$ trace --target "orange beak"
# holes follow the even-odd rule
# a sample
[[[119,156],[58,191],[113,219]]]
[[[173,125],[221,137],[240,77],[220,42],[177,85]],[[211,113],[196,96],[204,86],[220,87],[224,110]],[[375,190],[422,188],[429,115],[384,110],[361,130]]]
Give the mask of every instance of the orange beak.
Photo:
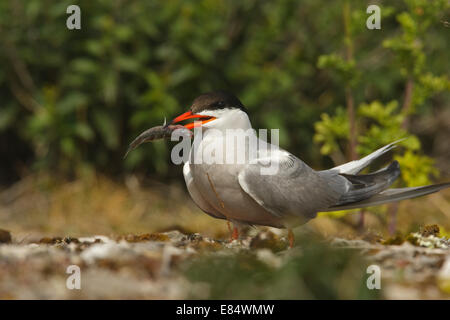
[[[213,120],[216,119],[215,117],[202,115],[194,114],[190,111],[188,111],[173,119],[171,123],[174,124],[189,119],[204,119],[200,121],[197,121],[184,125],[185,128],[190,129],[201,126],[203,124]]]

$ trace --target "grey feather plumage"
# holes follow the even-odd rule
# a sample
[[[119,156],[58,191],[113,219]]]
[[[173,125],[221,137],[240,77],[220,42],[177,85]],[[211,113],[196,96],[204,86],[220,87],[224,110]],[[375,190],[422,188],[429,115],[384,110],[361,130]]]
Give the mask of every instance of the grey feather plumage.
[[[426,195],[437,192],[446,188],[450,187],[450,183],[442,183],[438,184],[416,187],[404,188],[394,188],[383,191],[376,195],[365,200],[360,201],[346,204],[333,206],[327,209],[321,211],[335,211],[368,207],[380,205],[394,202],[418,197]]]
[[[261,175],[261,168],[262,164],[250,164],[240,173],[238,178],[241,186],[257,203],[276,216],[286,218],[290,216],[301,217],[307,220],[314,218],[317,212],[337,203],[350,186],[348,180],[341,176],[336,172],[318,172],[307,166],[303,161],[290,154],[280,165],[278,173],[274,175]]]

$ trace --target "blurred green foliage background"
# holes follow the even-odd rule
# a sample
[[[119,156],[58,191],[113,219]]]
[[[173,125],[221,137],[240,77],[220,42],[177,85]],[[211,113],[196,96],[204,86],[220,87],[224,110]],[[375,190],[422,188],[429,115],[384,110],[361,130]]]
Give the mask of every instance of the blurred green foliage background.
[[[249,109],[254,127],[281,128],[280,144],[318,169],[348,159],[348,141],[352,139],[348,114],[349,99],[354,106],[357,154],[361,155],[399,138],[409,137],[397,157],[406,169],[403,178],[407,185],[427,183],[431,175],[436,174],[435,165],[448,176],[450,81],[448,77],[449,49],[449,2],[444,0],[366,1],[347,0],[333,1],[317,0],[245,1],[207,0],[129,1],[10,0],[0,2],[0,153],[0,184],[9,184],[33,172],[45,171],[71,178],[84,170],[96,170],[116,178],[127,172],[139,172],[161,179],[181,176],[170,162],[170,151],[165,142],[153,143],[135,151],[124,162],[122,158],[128,143],[140,132],[186,110],[197,95],[206,91],[224,89],[235,93]],[[375,3],[381,7],[381,30],[366,29],[367,5]],[[81,7],[81,30],[68,30],[66,9],[72,3]],[[423,169],[418,176],[408,177],[416,171],[419,163]],[[425,153],[439,160],[434,163]]]

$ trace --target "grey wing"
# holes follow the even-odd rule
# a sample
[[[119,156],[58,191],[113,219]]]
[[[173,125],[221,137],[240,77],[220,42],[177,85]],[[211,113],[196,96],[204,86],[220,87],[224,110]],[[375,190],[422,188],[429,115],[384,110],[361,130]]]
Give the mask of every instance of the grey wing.
[[[183,173],[188,191],[195,204],[203,211],[209,215],[216,218],[223,219],[227,218],[219,212],[210,205],[208,201],[204,199],[204,198],[198,190],[195,184],[195,182],[191,172],[189,162],[186,162],[183,167]]]
[[[297,216],[307,219],[315,217],[316,213],[337,203],[340,198],[348,189],[349,182],[336,172],[315,171],[308,166],[302,161],[288,152],[283,151],[279,151],[276,159],[270,164],[279,166],[275,174],[262,174],[262,169],[267,168],[269,164],[265,165],[260,161],[254,164],[248,164],[238,177],[241,188],[256,201],[260,205],[273,214],[279,217]]]

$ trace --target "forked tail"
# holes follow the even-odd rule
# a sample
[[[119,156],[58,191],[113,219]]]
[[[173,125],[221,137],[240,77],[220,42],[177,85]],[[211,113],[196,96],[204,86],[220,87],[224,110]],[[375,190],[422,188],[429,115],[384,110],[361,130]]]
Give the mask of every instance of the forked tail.
[[[371,197],[364,200],[359,201],[350,203],[340,204],[331,207],[322,211],[336,211],[350,209],[361,208],[379,205],[417,197],[427,195],[444,189],[450,187],[450,182],[445,183],[423,186],[418,187],[402,188],[394,188],[385,190]]]

